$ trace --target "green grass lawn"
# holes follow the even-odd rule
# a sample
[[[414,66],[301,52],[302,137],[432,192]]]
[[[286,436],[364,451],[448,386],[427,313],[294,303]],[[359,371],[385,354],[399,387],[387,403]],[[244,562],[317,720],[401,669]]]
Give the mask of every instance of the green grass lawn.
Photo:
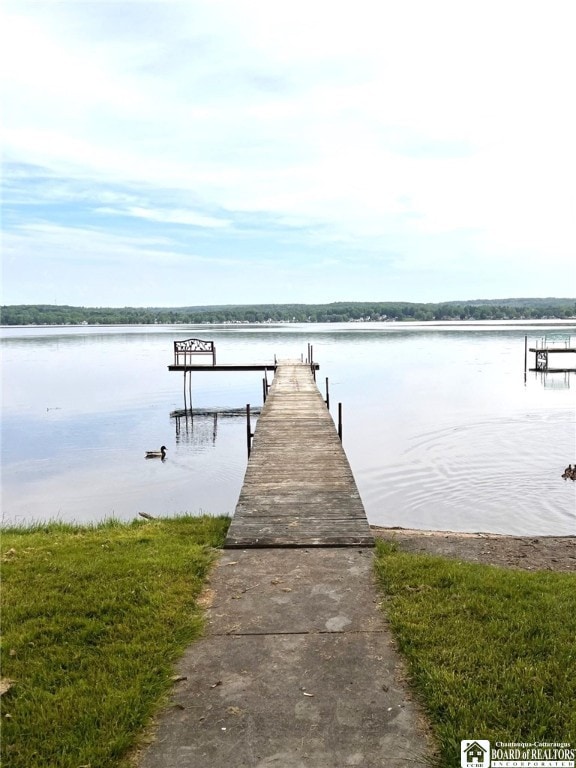
[[[2,699],[2,763],[11,768],[126,768],[128,756],[170,689],[174,662],[202,630],[202,617],[196,602],[204,580],[227,529],[229,519],[185,517],[124,524],[113,522],[94,527],[47,526],[2,532],[2,678],[14,682]],[[576,574],[530,573],[463,563],[453,560],[399,552],[379,541],[377,549],[377,568],[386,612],[409,667],[410,677],[431,719],[440,750],[438,765],[446,768],[460,765],[460,739],[576,742]]]
[[[196,601],[218,546],[222,546],[229,519],[183,517],[125,524],[112,521],[93,527],[74,527],[56,524],[32,529],[2,530],[2,679],[12,681],[12,688],[2,697],[2,763],[13,768],[116,768],[127,765],[127,755],[170,687],[174,661],[202,631],[202,617]]]
[[[520,571],[460,562],[438,557],[401,553],[389,544],[378,542],[376,568],[384,599],[384,607],[402,653],[407,660],[410,679],[430,717],[440,750],[438,765],[444,768],[460,765],[460,741],[464,739],[486,739],[504,742],[570,742],[576,747],[576,574]]]

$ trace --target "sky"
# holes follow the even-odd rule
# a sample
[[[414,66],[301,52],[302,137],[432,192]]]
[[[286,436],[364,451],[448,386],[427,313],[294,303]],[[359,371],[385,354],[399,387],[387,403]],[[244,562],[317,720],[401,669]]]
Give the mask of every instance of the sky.
[[[0,69],[2,81],[2,302],[114,306],[159,306],[350,301],[439,301],[576,295],[576,142],[574,0],[201,0],[141,2],[137,0],[3,0],[0,13]]]

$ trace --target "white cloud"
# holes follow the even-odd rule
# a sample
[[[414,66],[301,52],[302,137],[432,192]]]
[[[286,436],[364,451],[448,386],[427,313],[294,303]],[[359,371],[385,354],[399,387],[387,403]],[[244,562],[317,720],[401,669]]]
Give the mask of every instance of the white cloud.
[[[63,226],[45,222],[36,222],[21,226],[15,231],[5,234],[3,245],[7,258],[17,256],[19,252],[34,253],[38,259],[49,263],[80,260],[91,262],[130,263],[183,264],[195,257],[177,251],[166,237],[138,236],[121,235],[86,227]]]
[[[337,243],[361,253],[393,250],[404,269],[426,261],[425,239],[430,237],[430,268],[447,269],[472,247],[487,272],[507,263],[513,276],[545,259],[559,269],[571,265],[576,248],[573,224],[576,120],[570,97],[576,58],[571,38],[572,3],[557,0],[546,5],[509,0],[473,5],[452,0],[382,3],[368,0],[279,4],[256,0],[197,2],[18,2],[5,2],[2,47],[7,126],[4,139],[5,159],[42,165],[64,184],[93,183],[95,215],[114,212],[159,225],[185,224],[227,234],[238,214],[262,215],[267,221],[272,252],[275,246],[270,222],[308,229],[308,246],[321,258],[331,258],[330,246]],[[441,237],[449,250],[439,254],[432,242]],[[101,199],[104,186],[111,204]]]
[[[231,222],[228,220],[206,215],[189,210],[175,209],[153,209],[136,206],[129,206],[125,209],[119,208],[97,208],[95,212],[116,215],[127,215],[132,217],[146,219],[146,220],[172,224],[180,224],[203,228],[225,228],[230,226]]]

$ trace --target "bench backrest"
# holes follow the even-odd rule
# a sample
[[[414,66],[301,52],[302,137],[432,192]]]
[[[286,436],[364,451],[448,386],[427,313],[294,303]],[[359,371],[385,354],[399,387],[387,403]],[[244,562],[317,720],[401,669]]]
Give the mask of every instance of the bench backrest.
[[[212,365],[216,365],[216,349],[213,341],[202,340],[195,338],[174,342],[174,365],[192,365],[193,356],[198,355],[212,355]]]

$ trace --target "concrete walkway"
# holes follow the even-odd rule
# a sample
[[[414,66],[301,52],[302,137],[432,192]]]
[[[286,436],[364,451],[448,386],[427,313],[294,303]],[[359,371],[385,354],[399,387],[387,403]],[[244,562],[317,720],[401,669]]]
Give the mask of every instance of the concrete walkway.
[[[210,579],[208,594],[208,625],[205,637],[188,649],[176,670],[184,679],[176,683],[171,702],[159,719],[155,740],[140,758],[139,768],[338,768],[346,766],[405,768],[429,764],[431,752],[424,722],[414,702],[407,695],[403,669],[379,606],[373,579],[373,551],[368,549],[283,549],[227,550],[222,556]]]

